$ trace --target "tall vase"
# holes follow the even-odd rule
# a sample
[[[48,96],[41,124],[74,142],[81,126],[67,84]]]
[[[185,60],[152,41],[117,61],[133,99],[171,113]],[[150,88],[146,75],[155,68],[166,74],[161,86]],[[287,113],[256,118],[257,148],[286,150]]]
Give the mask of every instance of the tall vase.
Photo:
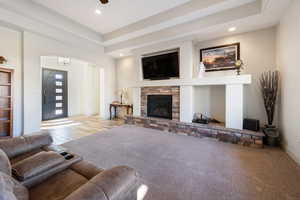
[[[203,62],[200,62],[199,67],[198,65],[197,78],[202,78],[204,76],[205,70],[205,66]]]

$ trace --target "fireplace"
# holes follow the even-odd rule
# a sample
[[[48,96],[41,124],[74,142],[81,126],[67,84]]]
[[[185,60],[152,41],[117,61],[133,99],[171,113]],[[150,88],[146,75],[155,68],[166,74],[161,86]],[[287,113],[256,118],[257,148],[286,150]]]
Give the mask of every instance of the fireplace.
[[[147,116],[150,117],[163,118],[168,119],[172,119],[172,107],[173,103],[172,99],[172,95],[148,95],[147,98]]]
[[[170,119],[175,121],[179,121],[180,119],[180,87],[178,86],[164,86],[160,87],[142,87],[141,90],[141,116],[146,117],[152,117]]]

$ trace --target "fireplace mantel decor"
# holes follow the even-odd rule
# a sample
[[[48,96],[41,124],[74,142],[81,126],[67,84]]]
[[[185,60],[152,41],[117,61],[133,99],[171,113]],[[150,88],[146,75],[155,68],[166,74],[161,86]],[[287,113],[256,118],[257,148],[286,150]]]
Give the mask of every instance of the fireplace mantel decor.
[[[4,63],[8,61],[4,58],[6,57],[0,56],[0,64],[4,64]]]

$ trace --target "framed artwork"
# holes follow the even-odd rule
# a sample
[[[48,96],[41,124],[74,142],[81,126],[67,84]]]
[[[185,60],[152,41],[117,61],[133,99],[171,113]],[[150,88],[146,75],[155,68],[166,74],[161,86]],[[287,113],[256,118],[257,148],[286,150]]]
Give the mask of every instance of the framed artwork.
[[[240,60],[240,43],[234,43],[232,44],[231,44],[219,46],[209,48],[201,49],[200,52],[200,61],[201,63],[202,61],[205,66],[205,71],[208,72],[213,71],[230,70],[234,70],[236,69],[235,64],[236,60]]]

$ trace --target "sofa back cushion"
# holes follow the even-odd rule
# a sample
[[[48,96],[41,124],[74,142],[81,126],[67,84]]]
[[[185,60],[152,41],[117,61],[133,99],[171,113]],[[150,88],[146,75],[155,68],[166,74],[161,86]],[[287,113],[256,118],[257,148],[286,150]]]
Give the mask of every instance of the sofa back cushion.
[[[59,154],[54,152],[40,152],[13,165],[13,167],[12,171],[15,178],[20,181],[23,181],[40,174],[45,173],[49,170],[65,162],[65,158]]]
[[[11,164],[9,160],[9,159],[4,151],[0,149],[0,172],[2,172],[10,176],[11,176]]]
[[[47,133],[43,133],[45,134],[41,134],[26,136],[24,136],[0,140],[0,147],[7,155],[10,159],[17,156],[31,151],[35,149],[41,148],[41,147],[49,145],[53,142],[52,137]]]
[[[15,180],[10,176],[4,173],[0,172],[0,199],[3,200],[29,200],[29,195],[28,191],[25,187]]]

